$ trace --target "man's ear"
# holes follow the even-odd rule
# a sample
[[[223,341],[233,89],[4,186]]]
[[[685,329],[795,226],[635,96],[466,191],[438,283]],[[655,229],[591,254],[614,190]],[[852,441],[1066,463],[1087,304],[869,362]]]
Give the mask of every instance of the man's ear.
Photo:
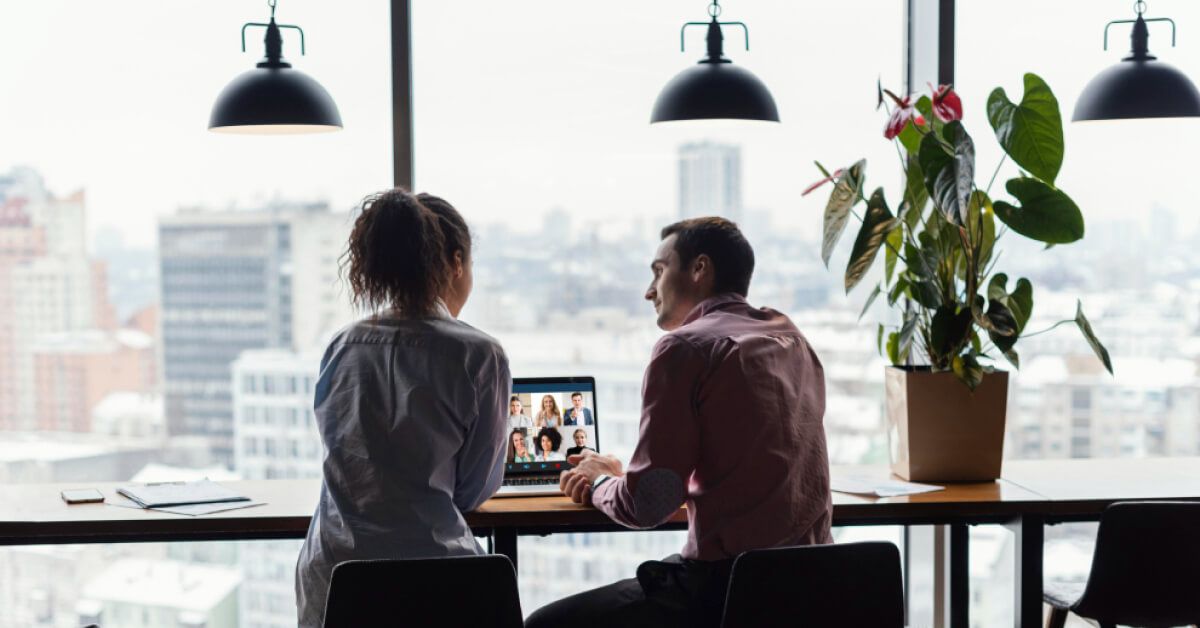
[[[691,277],[694,283],[709,287],[713,284],[714,278],[714,267],[711,259],[705,254],[700,254],[696,256],[691,265]]]

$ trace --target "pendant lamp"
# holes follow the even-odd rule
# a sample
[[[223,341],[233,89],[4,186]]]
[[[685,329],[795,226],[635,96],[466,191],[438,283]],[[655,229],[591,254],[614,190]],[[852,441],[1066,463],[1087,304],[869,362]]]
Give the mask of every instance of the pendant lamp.
[[[729,119],[779,122],[779,116],[775,101],[764,83],[750,71],[734,65],[723,53],[722,25],[741,26],[745,32],[746,49],[749,49],[747,28],[743,22],[718,22],[721,9],[717,0],[709,6],[710,22],[687,22],[681,29],[681,51],[685,49],[684,32],[688,26],[707,26],[707,55],[694,66],[683,71],[670,80],[657,97],[652,110],[651,123],[688,120],[717,119]]]
[[[337,131],[343,127],[338,108],[329,94],[317,81],[295,69],[283,59],[281,29],[290,28],[301,32],[301,54],[305,54],[304,33],[298,26],[277,24],[274,17],[276,0],[268,0],[272,13],[269,23],[248,23],[242,26],[242,50],[245,51],[245,32],[249,26],[266,27],[265,45],[266,54],[256,67],[239,75],[221,91],[212,109],[208,128],[213,132],[250,134],[292,134]]]
[[[1108,26],[1120,23],[1133,23],[1131,53],[1119,63],[1103,71],[1090,81],[1079,96],[1072,121],[1105,120],[1200,116],[1200,92],[1185,74],[1173,67],[1156,59],[1148,50],[1148,22],[1163,21],[1170,22],[1172,27],[1172,47],[1175,43],[1175,23],[1168,18],[1144,19],[1145,3],[1139,0],[1135,5],[1136,19],[1112,21],[1105,27],[1105,49],[1107,50]]]

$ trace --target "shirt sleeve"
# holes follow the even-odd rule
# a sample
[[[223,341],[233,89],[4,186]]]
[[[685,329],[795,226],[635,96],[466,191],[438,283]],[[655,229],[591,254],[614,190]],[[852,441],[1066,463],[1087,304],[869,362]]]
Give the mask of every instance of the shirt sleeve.
[[[497,346],[485,366],[478,374],[476,395],[477,403],[477,415],[475,423],[469,431],[459,453],[454,501],[460,511],[467,512],[475,510],[499,489],[503,475],[507,428],[507,399],[511,389],[511,378],[507,358]]]
[[[695,468],[699,453],[699,430],[697,422],[695,391],[705,364],[697,352],[687,341],[668,334],[657,343],[643,381],[643,399],[639,439],[625,476],[604,482],[593,494],[593,504],[617,522],[628,527],[645,528],[657,526],[670,518],[685,500],[687,483]]]

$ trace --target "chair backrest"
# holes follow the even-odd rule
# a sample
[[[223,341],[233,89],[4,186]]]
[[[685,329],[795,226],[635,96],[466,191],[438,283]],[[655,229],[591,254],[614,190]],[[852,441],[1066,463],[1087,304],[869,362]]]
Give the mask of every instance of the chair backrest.
[[[782,628],[844,626],[849,627],[904,628],[903,587],[899,552],[893,544],[884,541],[842,544],[766,549],[747,552],[737,557],[732,570],[722,628]]]
[[[1182,502],[1123,502],[1110,505],[1102,514],[1090,573],[1084,594],[1074,608],[1076,614],[1110,623],[1156,628],[1200,623],[1200,597],[1197,593],[1197,585],[1200,581],[1200,503]]]
[[[421,627],[436,626],[448,628],[521,628],[523,624],[515,571],[507,557],[500,555],[486,555],[425,559],[348,561],[338,564],[333,570],[324,619],[324,628]]]

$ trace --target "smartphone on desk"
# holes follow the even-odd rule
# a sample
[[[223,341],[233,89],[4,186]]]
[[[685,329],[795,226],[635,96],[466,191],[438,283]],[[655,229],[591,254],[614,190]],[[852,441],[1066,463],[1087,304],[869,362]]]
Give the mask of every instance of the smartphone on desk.
[[[61,491],[61,498],[68,504],[100,503],[105,501],[104,495],[99,491],[95,489],[71,489]]]

